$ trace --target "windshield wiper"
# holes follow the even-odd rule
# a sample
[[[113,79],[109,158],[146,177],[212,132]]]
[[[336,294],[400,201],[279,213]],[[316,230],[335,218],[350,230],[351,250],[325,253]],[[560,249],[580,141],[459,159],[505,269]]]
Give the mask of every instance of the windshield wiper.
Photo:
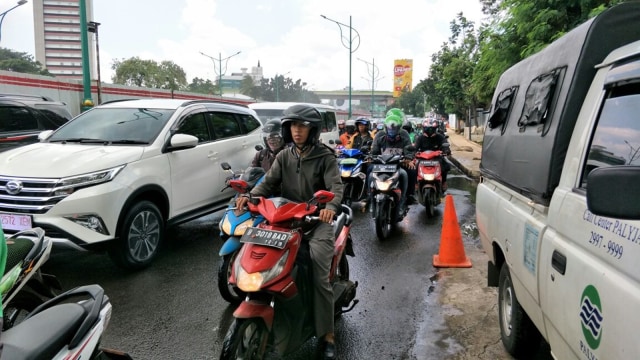
[[[109,142],[109,143],[114,144],[149,144],[149,142],[148,141],[138,140],[120,139],[122,140],[114,140]]]
[[[67,139],[60,139],[50,140],[50,142],[60,142],[64,144],[65,143],[108,143],[109,141],[107,140],[91,138],[69,138]]]

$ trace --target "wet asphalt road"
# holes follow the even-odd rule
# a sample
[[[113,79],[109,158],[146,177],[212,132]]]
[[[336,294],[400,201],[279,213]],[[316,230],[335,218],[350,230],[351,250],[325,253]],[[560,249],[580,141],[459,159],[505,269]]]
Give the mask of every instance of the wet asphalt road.
[[[215,272],[219,261],[218,251],[222,243],[213,224],[219,215],[213,214],[169,230],[168,239],[159,257],[151,267],[141,272],[128,273],[114,266],[105,254],[71,252],[54,254],[45,267],[46,271],[57,276],[65,289],[89,283],[99,283],[113,302],[113,313],[110,325],[103,339],[103,346],[128,352],[135,359],[217,359],[225,333],[232,320],[233,309],[218,295]],[[437,296],[440,286],[431,261],[439,246],[443,208],[442,203],[435,218],[427,220],[423,206],[413,205],[408,215],[391,238],[382,242],[376,239],[372,218],[354,206],[355,220],[352,229],[356,258],[349,258],[351,279],[359,282],[357,298],[361,301],[353,311],[343,315],[335,324],[340,359],[445,359],[460,350],[445,323],[442,309]],[[449,186],[461,227],[474,223],[474,182],[454,170],[450,174]],[[313,359],[316,354],[316,340],[310,340],[304,347],[285,359]],[[465,241],[478,242],[477,234],[465,234]],[[445,338],[445,342],[433,340]]]

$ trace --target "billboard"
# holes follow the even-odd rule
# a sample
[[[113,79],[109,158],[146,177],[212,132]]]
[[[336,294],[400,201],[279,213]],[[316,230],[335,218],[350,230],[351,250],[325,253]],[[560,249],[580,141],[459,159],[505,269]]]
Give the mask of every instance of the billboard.
[[[403,91],[412,91],[412,73],[413,59],[398,59],[394,61],[394,70],[393,93],[393,97],[396,98],[400,97]]]

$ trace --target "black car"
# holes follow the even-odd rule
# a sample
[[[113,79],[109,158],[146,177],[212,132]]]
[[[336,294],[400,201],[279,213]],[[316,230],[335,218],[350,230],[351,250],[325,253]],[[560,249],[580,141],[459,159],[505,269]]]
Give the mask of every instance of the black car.
[[[53,130],[65,123],[72,117],[64,102],[56,101],[48,97],[29,95],[7,94],[0,94],[0,151],[5,151],[17,147],[37,142],[39,133],[46,130]]]

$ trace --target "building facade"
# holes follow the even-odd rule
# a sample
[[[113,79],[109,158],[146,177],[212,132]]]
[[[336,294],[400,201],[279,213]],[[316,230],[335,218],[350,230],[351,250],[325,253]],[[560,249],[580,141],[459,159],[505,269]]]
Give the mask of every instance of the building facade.
[[[80,0],[33,0],[35,49],[35,58],[52,74],[59,78],[83,80],[81,31],[88,31],[80,28]],[[96,77],[95,45],[94,34],[88,33],[89,61],[92,78]],[[93,21],[93,8],[92,0],[85,0],[85,5],[87,22]]]

